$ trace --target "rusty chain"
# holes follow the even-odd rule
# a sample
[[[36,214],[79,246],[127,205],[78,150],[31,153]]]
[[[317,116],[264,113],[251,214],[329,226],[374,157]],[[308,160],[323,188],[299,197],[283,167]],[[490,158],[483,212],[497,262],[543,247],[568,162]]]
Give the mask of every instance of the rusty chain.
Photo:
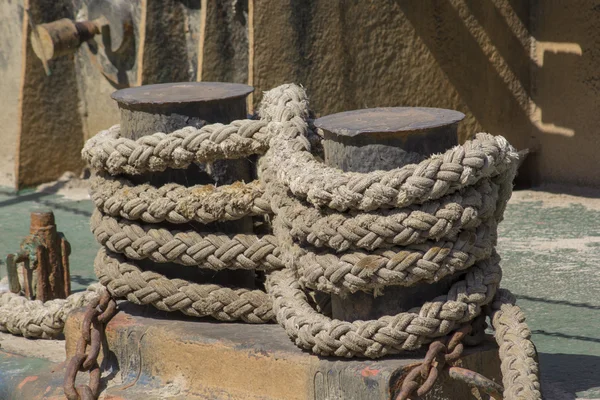
[[[101,370],[97,361],[104,338],[104,326],[117,312],[117,305],[115,300],[111,298],[108,292],[104,291],[102,295],[90,303],[87,308],[82,322],[81,337],[77,343],[76,352],[69,362],[66,369],[64,383],[64,392],[68,400],[95,400],[99,397]],[[80,385],[76,387],[75,383],[77,375],[80,372],[88,371],[90,376],[89,385]],[[89,351],[86,352],[89,346]]]
[[[461,380],[473,386],[481,387],[487,393],[496,399],[501,398],[502,387],[479,374],[465,369],[450,366],[450,364],[456,361],[461,357],[464,350],[463,340],[471,334],[473,329],[471,325],[465,325],[447,337],[434,340],[430,345],[423,361],[412,369],[406,376],[403,381],[400,392],[395,400],[406,400],[415,394],[419,397],[423,396],[431,390],[443,370],[448,370],[449,375],[452,379]]]

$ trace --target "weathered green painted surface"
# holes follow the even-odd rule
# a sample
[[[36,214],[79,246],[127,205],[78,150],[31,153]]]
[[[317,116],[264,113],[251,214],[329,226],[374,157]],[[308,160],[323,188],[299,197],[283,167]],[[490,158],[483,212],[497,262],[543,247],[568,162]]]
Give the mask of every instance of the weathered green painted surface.
[[[540,356],[543,384],[548,382],[575,398],[600,398],[600,288],[600,199],[580,199],[568,196],[557,196],[546,192],[516,192],[505,213],[505,219],[501,225],[498,250],[503,259],[503,285],[517,295],[520,305],[525,311]]]
[[[600,399],[600,282],[600,199],[571,197],[543,192],[522,191],[514,194],[501,225],[498,249],[503,258],[503,285],[519,297],[519,303],[525,310],[540,356],[543,384],[549,399]],[[29,211],[37,206],[51,207],[55,213],[58,227],[72,243],[71,265],[73,290],[82,289],[94,279],[93,260],[98,247],[89,230],[89,218],[93,208],[90,200],[74,201],[54,195],[30,192],[17,195],[9,189],[0,188],[0,256],[3,260],[7,253],[16,250],[22,238],[28,233]],[[8,368],[7,360],[0,357],[0,369]]]
[[[0,351],[0,398],[8,400],[17,400],[21,397],[14,394],[20,391],[25,387],[34,389],[34,392],[40,393],[40,398],[42,398],[42,393],[49,395],[56,391],[49,387],[45,387],[38,385],[43,382],[39,378],[41,374],[49,374],[56,365],[46,360],[38,358],[26,357],[2,351]]]

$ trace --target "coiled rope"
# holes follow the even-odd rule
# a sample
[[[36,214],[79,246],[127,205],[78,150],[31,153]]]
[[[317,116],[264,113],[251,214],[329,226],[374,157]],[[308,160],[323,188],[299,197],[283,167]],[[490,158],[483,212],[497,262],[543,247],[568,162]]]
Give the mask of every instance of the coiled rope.
[[[266,93],[260,109],[260,121],[246,120],[179,130],[170,134],[158,133],[135,140],[121,138],[118,125],[93,137],[82,150],[83,159],[98,172],[92,183],[92,198],[97,208],[92,220],[92,231],[103,247],[95,260],[96,275],[112,296],[194,316],[211,316],[219,320],[261,323],[276,320],[298,346],[324,356],[376,358],[418,348],[461,327],[488,312],[499,344],[506,398],[541,399],[535,351],[521,311],[514,304],[514,297],[499,289],[501,271],[495,247],[499,223],[510,195],[519,156],[503,137],[479,133],[473,140],[415,164],[396,169],[369,173],[345,173],[322,164],[312,153],[315,136],[310,127],[310,114],[305,90],[295,85],[283,85]],[[312,289],[339,295],[363,291],[380,294],[390,285],[410,286],[424,282],[435,282],[450,274],[458,278],[447,293],[406,312],[369,321],[346,322],[332,319],[318,311],[309,300]],[[259,180],[216,188],[210,185],[190,187],[174,184],[157,187],[131,184],[122,174],[134,175],[226,159],[242,158],[253,154],[261,155],[258,168]],[[266,272],[266,292],[170,278],[137,264],[139,260],[180,264],[190,268],[260,270]],[[205,233],[190,229],[170,230],[150,224],[227,221],[258,215],[268,216],[273,228],[272,234],[262,235]],[[0,320],[3,329],[10,325]]]

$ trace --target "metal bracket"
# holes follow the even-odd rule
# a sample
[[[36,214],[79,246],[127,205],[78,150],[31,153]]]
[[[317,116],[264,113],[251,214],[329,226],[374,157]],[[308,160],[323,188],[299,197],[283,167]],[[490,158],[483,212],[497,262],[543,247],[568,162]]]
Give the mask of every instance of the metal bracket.
[[[31,212],[30,234],[21,243],[19,252],[7,255],[6,261],[9,289],[12,293],[19,294],[23,293],[27,298],[45,301],[57,298],[66,298],[70,293],[70,275],[68,258],[71,252],[70,245],[62,233],[57,232],[53,213],[48,210]],[[19,279],[18,264],[23,263],[23,288]]]
[[[32,31],[31,44],[35,54],[42,62],[47,75],[51,75],[49,61],[62,56],[75,53],[84,42],[88,43],[91,56],[94,66],[98,68],[106,78],[111,81],[118,80],[113,71],[119,63],[117,55],[129,52],[134,37],[132,13],[130,4],[122,0],[93,0],[88,7],[88,19],[83,21],[75,21],[65,18],[36,26],[28,9],[30,25]]]

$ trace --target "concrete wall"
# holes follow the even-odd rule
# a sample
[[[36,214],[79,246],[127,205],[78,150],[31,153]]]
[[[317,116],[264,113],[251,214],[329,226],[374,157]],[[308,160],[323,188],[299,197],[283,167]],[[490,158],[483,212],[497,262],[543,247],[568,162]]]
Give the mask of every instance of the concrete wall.
[[[29,39],[32,29],[27,29],[24,33],[23,55],[18,116],[19,126],[16,155],[15,179],[18,186],[22,187],[50,181],[58,177],[65,171],[79,171],[83,165],[80,154],[84,139],[82,115],[79,111],[81,103],[78,93],[78,72],[75,66],[73,53],[48,61],[46,67],[35,54]],[[32,24],[48,23],[63,18],[74,19],[75,11],[69,0],[56,0],[52,2],[40,2],[33,0],[25,0],[25,7],[30,11],[24,15],[23,26],[28,28]]]
[[[531,123],[528,117],[530,76],[530,42],[527,30],[519,29],[528,19],[528,1],[519,1],[512,5],[505,1],[457,0],[422,1],[381,0],[375,1],[330,1],[282,2],[278,0],[255,0],[254,5],[254,84],[257,88],[255,102],[259,101],[261,92],[282,82],[295,81],[305,85],[311,97],[313,108],[321,115],[347,110],[380,106],[425,106],[455,109],[467,114],[459,129],[461,140],[481,130],[506,135],[519,147],[529,146]],[[506,9],[504,14],[496,5]]]
[[[600,42],[598,36],[600,29],[600,1],[592,1],[566,2],[558,0],[539,0],[533,11],[531,29],[536,41],[534,72],[534,101],[538,108],[537,115],[542,120],[534,132],[537,144],[537,153],[535,159],[535,167],[542,182],[565,183],[596,186],[600,184],[600,175],[594,171],[600,150]]]
[[[276,0],[254,0],[254,84],[257,88],[254,102],[258,103],[262,91],[283,82],[292,81],[303,83],[309,91],[314,109],[321,115],[358,108],[393,105],[442,107],[460,110],[467,115],[458,132],[462,140],[478,131],[504,135],[519,149],[528,148],[532,151],[521,169],[518,180],[525,185],[555,183],[596,186],[600,184],[600,175],[593,173],[592,166],[600,149],[598,130],[600,43],[597,38],[600,21],[600,1],[570,2],[558,0],[442,0],[410,1],[392,0],[331,2],[324,0],[311,0],[303,2],[283,2]]]
[[[242,83],[248,83],[248,52],[249,48],[248,37],[248,2],[237,0],[221,0],[217,2],[211,2],[211,0],[203,0],[203,35],[200,41],[200,45],[197,80],[202,81],[212,81]]]
[[[112,54],[110,61],[101,51],[99,56],[93,56],[95,45],[83,44],[75,56],[75,63],[78,74],[78,82],[79,96],[81,100],[80,111],[82,116],[84,140],[88,139],[99,131],[119,122],[119,113],[117,104],[109,97],[115,90],[132,85],[137,85],[138,79],[138,56],[140,45],[140,24],[142,20],[142,0],[131,0],[130,2],[134,29],[131,44],[120,54]],[[88,18],[87,5],[93,0],[76,0],[77,20],[84,20]],[[100,39],[93,43],[101,43]]]
[[[83,44],[75,54],[49,61],[50,76],[46,75],[41,62],[33,53],[30,42],[31,30],[24,9],[29,8],[35,25],[63,18],[87,20],[89,0],[8,0],[0,3],[0,122],[4,128],[0,132],[0,185],[25,187],[55,179],[68,169],[77,172],[81,169],[80,150],[85,140],[99,131],[119,122],[119,110],[110,96],[117,89],[151,83],[196,80],[201,23],[200,0],[134,0],[125,2],[130,6],[133,23],[133,36],[126,46],[118,52],[106,51],[102,37]]]
[[[0,176],[0,185],[12,186],[14,182],[14,166],[18,127],[18,108],[22,59],[22,27],[20,22],[23,18],[24,7],[22,1],[13,0],[0,2],[0,128]]]
[[[256,87],[253,104],[258,104],[263,91],[285,82],[296,82],[304,85],[309,92],[314,110],[321,115],[347,110],[380,106],[429,106],[456,109],[466,113],[466,118],[458,130],[462,141],[479,130],[504,135],[517,147],[532,150],[521,171],[520,180],[526,184],[553,183],[600,185],[600,177],[588,170],[600,146],[595,136],[598,83],[596,68],[600,46],[595,37],[600,6],[600,0],[569,2],[558,0],[346,0],[340,1],[318,0],[293,1],[289,0],[131,0],[136,30],[132,57],[118,60],[113,80],[102,75],[85,44],[76,55],[78,109],[84,139],[119,121],[117,107],[108,95],[117,88],[149,83],[190,80],[246,82]],[[0,87],[2,91],[0,121],[6,127],[1,134],[0,167],[13,157],[18,129],[17,104],[22,54],[22,0],[13,0],[0,3]],[[71,0],[76,18],[85,18],[88,0]],[[53,109],[43,111],[51,118]]]

